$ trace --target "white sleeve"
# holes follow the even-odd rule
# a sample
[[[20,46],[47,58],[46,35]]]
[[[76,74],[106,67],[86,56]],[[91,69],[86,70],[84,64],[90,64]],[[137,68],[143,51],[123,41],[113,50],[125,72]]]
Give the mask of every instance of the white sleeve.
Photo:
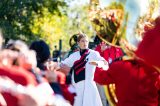
[[[95,51],[94,54],[94,58],[96,61],[100,61],[105,60],[104,58],[100,56],[99,52]]]
[[[102,70],[107,70],[109,66],[108,67],[108,62],[106,60],[107,63],[106,65],[105,62],[102,60],[105,60],[104,58],[100,56],[99,52],[95,51],[94,55],[95,54],[95,56],[94,56],[96,61],[98,65],[97,67],[102,68],[104,69]]]
[[[61,62],[61,63],[66,65],[70,67],[72,67],[75,61],[75,57],[76,55],[75,54],[71,54],[70,56]]]
[[[98,66],[96,67],[102,68],[104,70],[108,70],[109,66],[107,61],[107,64],[104,63],[104,61],[97,61]]]

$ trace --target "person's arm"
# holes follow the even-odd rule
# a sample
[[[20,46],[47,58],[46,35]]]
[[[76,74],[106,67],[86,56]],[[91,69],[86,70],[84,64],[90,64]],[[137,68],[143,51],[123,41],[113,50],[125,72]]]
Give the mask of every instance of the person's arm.
[[[70,67],[65,64],[61,63],[60,66],[61,67],[57,70],[62,72],[66,75],[68,75],[71,69]]]
[[[119,78],[119,73],[121,68],[120,67],[119,63],[117,64],[118,63],[114,64],[114,62],[109,68],[107,71],[105,71],[101,68],[99,68],[99,69],[95,71],[94,80],[96,82],[102,85],[106,85],[111,83],[115,83],[117,78],[118,76]]]
[[[106,85],[110,83],[108,82],[112,82],[108,80],[112,80],[111,77],[110,77],[108,72],[106,71],[100,70],[96,70],[95,74],[94,75],[94,81],[102,85]]]
[[[78,53],[79,52],[76,52],[70,55],[70,56],[60,63],[59,67],[60,66],[59,72],[60,71],[62,72],[66,75],[68,75],[71,69],[71,68],[76,60],[78,59],[78,55],[77,57]]]
[[[90,64],[95,65],[100,68],[103,68],[103,70],[107,70],[109,66],[108,67],[108,62],[102,57],[100,55],[96,50],[93,57],[93,60],[89,62]]]

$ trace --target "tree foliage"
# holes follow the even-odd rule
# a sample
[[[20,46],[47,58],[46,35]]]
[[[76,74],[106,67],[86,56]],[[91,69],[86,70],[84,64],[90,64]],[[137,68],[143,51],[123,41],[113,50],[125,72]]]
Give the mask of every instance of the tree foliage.
[[[61,40],[62,38],[62,46],[65,50],[69,49],[69,40],[72,35],[81,31],[85,33],[90,36],[94,35],[93,34],[91,30],[91,26],[87,16],[87,10],[88,10],[87,6],[80,6],[77,8],[76,6],[70,7],[68,5],[64,0],[4,0],[0,2],[0,28],[2,29],[3,33],[5,39],[20,39],[25,41],[29,43],[29,44],[33,41],[38,39],[42,39],[45,40],[50,46],[52,50],[56,44],[58,46],[60,38]]]
[[[90,37],[94,35],[94,31],[93,31],[91,23],[88,16],[88,9],[89,5],[83,5],[79,6],[78,4],[68,10],[69,14],[69,22],[68,20],[69,24],[68,22],[69,26],[69,29],[72,29],[71,33],[70,31],[70,36],[74,35],[76,33],[82,32],[86,34]]]
[[[20,39],[28,42],[32,42],[31,41],[39,38],[38,36],[34,36],[33,30],[31,26],[33,25],[35,21],[34,20],[36,16],[43,17],[48,14],[44,14],[44,10],[46,9],[48,13],[49,15],[49,13],[53,15],[55,14],[60,17],[61,15],[62,17],[62,12],[60,8],[61,7],[66,7],[66,3],[64,1],[56,0],[4,0],[0,2],[0,28],[1,28],[3,32],[4,38],[15,39]],[[39,34],[41,34],[40,32]]]

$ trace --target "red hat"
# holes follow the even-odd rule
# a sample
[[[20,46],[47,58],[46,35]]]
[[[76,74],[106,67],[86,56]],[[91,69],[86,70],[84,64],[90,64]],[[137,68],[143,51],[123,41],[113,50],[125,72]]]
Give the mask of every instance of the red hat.
[[[154,28],[147,31],[144,35],[144,37],[142,41],[139,45],[137,51],[135,52],[138,57],[139,57],[148,63],[157,67],[160,68],[160,18],[157,18],[155,22],[155,26]]]

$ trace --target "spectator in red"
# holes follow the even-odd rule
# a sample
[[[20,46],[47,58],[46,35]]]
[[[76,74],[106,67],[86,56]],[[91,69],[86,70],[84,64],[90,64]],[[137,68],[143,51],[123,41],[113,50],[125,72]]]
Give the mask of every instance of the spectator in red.
[[[115,61],[120,60],[121,60],[121,59],[124,54],[121,48],[109,45],[108,45],[104,42],[103,41],[94,49],[100,53],[100,55],[106,59],[106,62],[107,60],[109,64],[110,64]]]
[[[99,52],[102,57],[104,57],[105,60],[108,61],[109,65],[114,62],[122,59],[122,58],[124,54],[121,48],[109,45],[108,45],[103,41],[94,49]],[[113,90],[115,90],[115,88],[113,84],[109,86],[105,86],[105,87],[98,84],[97,85],[102,101],[103,105],[106,106],[107,106],[107,103],[111,104],[111,101],[114,101],[115,96],[114,98],[115,93],[114,95],[113,93],[115,92],[111,92],[111,88]],[[96,67],[96,69],[95,76],[96,74],[97,73],[99,72],[97,71],[103,71],[103,69]],[[109,94],[106,94],[107,93]]]

